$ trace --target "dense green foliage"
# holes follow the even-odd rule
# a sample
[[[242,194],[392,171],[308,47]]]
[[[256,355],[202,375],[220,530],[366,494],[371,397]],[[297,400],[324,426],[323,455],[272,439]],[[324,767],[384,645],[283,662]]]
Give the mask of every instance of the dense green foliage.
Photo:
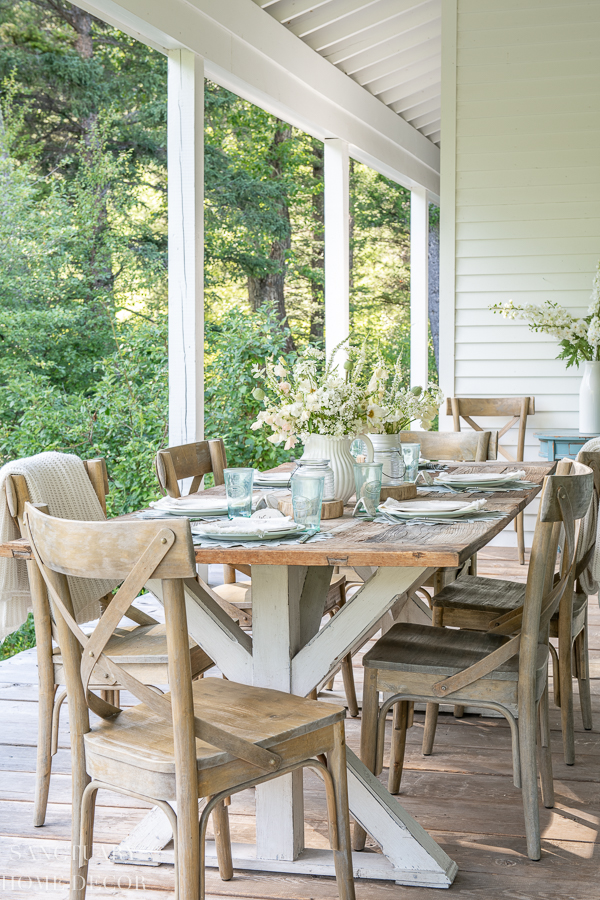
[[[167,374],[166,59],[64,0],[0,0],[0,462],[50,449],[106,458],[110,481],[109,511],[112,515],[138,508],[157,496],[152,457],[167,441]],[[252,365],[271,355],[292,355],[309,341],[323,344],[323,144],[208,81],[205,93],[205,371],[206,435],[224,437],[230,463],[273,465],[290,455],[249,429],[260,405],[252,398]],[[409,192],[360,164],[353,164],[351,175],[351,320],[355,335],[379,346],[389,361],[400,353],[409,365]]]

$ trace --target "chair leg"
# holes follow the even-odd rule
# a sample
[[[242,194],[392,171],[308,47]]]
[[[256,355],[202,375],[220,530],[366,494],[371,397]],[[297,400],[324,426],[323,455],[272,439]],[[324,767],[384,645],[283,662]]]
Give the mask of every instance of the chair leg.
[[[592,713],[589,666],[587,616],[586,621],[583,629],[577,636],[575,640],[575,656],[577,668],[577,674],[581,712],[584,730],[592,730]]]
[[[517,533],[518,554],[520,566],[525,564],[525,551],[524,528],[524,522],[523,513],[520,513],[515,520],[515,529]]]
[[[334,747],[328,754],[328,768],[333,780],[335,796],[338,843],[338,849],[333,851],[337,885],[340,900],[355,900],[355,889],[354,885],[348,800],[345,736],[344,722],[339,722],[334,727]]]
[[[43,826],[45,821],[52,766],[52,727],[56,686],[43,686],[41,677],[38,704],[38,728],[37,749],[35,794],[33,823],[35,827]]]
[[[528,857],[533,860],[538,860],[541,856],[540,823],[539,819],[537,765],[536,750],[537,716],[536,705],[532,689],[519,705],[519,740],[523,803]]]
[[[422,748],[422,753],[426,756],[431,755],[433,749],[439,710],[439,704],[435,703],[427,703]]]
[[[408,719],[408,701],[401,701],[394,705],[392,735],[390,753],[390,762],[388,780],[388,791],[392,794],[396,794],[399,792],[405,754],[406,738]]]
[[[360,757],[362,762],[371,772],[375,772],[376,762],[377,738],[377,727],[379,711],[379,693],[377,689],[377,670],[370,667],[364,667],[363,698],[361,732],[361,744]],[[360,851],[364,849],[366,840],[366,833],[359,823],[354,823],[353,846],[354,850]]]
[[[566,637],[561,639],[560,634],[561,624],[559,620],[559,646],[558,650],[559,660],[561,726],[562,732],[565,765],[574,765],[575,759],[573,689],[573,672],[572,661],[573,651],[570,628]]]
[[[93,840],[95,809],[98,788],[92,785],[83,793],[81,808],[81,825],[80,838],[78,850],[80,855],[79,861],[82,866],[88,864],[93,852]]]
[[[212,813],[213,827],[215,835],[215,842],[220,876],[223,881],[232,880],[233,874],[229,821],[228,810],[224,800],[214,808]]]
[[[560,668],[557,651],[553,644],[549,642],[550,655],[552,659],[553,687],[554,685],[554,703],[559,709],[561,704],[560,691]]]
[[[359,714],[358,704],[357,701],[351,654],[347,654],[342,661],[342,665],[341,669],[344,685],[345,694],[348,706],[348,710],[351,717],[356,718]]]
[[[549,706],[548,685],[546,687],[539,704],[538,714],[539,724],[539,738],[538,757],[542,798],[545,807],[551,809],[554,805],[554,794],[551,752],[551,743],[549,717]]]
[[[461,705],[456,705],[455,704],[453,713],[455,718],[461,718],[465,715],[464,714],[465,707]]]

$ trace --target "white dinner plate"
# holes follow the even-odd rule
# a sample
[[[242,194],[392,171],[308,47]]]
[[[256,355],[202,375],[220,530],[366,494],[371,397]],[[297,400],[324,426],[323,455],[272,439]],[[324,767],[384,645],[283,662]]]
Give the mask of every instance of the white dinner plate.
[[[227,515],[227,498],[206,498],[195,498],[191,499],[187,502],[188,498],[180,498],[181,502],[174,502],[174,498],[163,498],[151,504],[152,508],[174,515],[183,516],[192,516],[196,515],[207,516]]]
[[[454,501],[440,501],[432,500],[430,501],[419,501],[412,503],[403,503],[393,507],[384,507],[387,512],[420,513],[445,512],[456,512],[472,504],[465,501],[460,502]]]
[[[305,533],[303,527],[295,525],[295,528],[282,529],[275,531],[269,531],[253,532],[246,530],[236,532],[223,530],[201,531],[196,528],[193,532],[195,536],[217,541],[254,541],[273,540],[278,538],[293,537],[298,536]]]

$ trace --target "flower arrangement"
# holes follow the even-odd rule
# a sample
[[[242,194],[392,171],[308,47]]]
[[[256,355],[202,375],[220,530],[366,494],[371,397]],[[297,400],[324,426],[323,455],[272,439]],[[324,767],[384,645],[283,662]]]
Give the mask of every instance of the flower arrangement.
[[[489,307],[492,311],[497,312],[510,319],[520,318],[528,322],[531,331],[548,333],[560,341],[561,351],[557,358],[567,360],[567,368],[585,361],[600,361],[600,261],[593,282],[593,290],[587,316],[578,319],[558,304],[547,300],[543,305],[528,304],[518,306],[511,300],[504,304],[495,304]]]
[[[253,392],[254,398],[266,404],[251,427],[254,431],[266,425],[273,430],[268,440],[275,444],[285,440],[285,449],[292,449],[300,439],[304,443],[311,434],[335,437],[353,437],[364,432],[393,434],[408,428],[411,422],[419,419],[424,429],[429,429],[444,396],[436,384],[431,383],[424,389],[418,386],[408,390],[402,387],[399,359],[391,373],[380,357],[369,378],[366,372],[366,352],[364,344],[360,349],[348,348],[349,357],[341,372],[333,361],[343,342],[327,361],[324,352],[310,345],[289,368],[284,359],[267,361],[264,368],[254,367],[254,377],[263,381],[265,388],[257,387]]]
[[[267,360],[264,370],[255,365],[253,373],[255,378],[264,380],[266,392],[258,386],[253,392],[254,398],[265,401],[265,410],[261,411],[251,427],[255,430],[267,424],[273,431],[268,440],[273,443],[285,442],[285,449],[292,449],[300,439],[303,443],[310,434],[338,437],[354,436],[364,431],[365,420],[364,391],[360,384],[365,362],[365,348],[351,352],[351,358],[345,363],[342,375],[333,362],[335,355],[342,345],[335,348],[328,362],[324,351],[309,345],[289,369],[283,357],[276,362]]]
[[[380,356],[366,387],[367,403],[367,420],[369,432],[376,434],[395,434],[408,429],[413,421],[420,420],[421,427],[425,430],[429,430],[444,398],[439,386],[431,382],[424,388],[420,386],[406,388],[402,387],[400,361],[398,357],[392,371],[388,369]]]

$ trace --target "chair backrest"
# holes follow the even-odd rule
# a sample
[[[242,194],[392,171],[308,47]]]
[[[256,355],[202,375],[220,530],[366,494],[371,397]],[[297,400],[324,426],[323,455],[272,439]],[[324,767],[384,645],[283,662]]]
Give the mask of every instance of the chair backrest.
[[[497,460],[498,431],[486,431],[459,433],[451,432],[413,431],[401,433],[401,443],[419,443],[421,447],[421,456],[426,459],[435,460],[475,461]]]
[[[227,467],[227,462],[225,448],[222,439],[214,439],[172,447],[158,451],[155,462],[157,476],[161,487],[169,496],[177,498],[181,496],[178,481],[189,478],[193,479],[188,493],[194,493],[200,489],[202,479],[206,474],[213,473],[215,485],[224,484],[223,469]]]
[[[446,414],[453,417],[454,431],[461,432],[461,418],[475,431],[483,431],[482,427],[473,420],[472,416],[495,417],[509,417],[509,421],[500,429],[498,436],[499,440],[512,428],[518,424],[519,428],[517,440],[517,453],[515,457],[504,447],[499,444],[498,449],[503,456],[510,461],[522,461],[524,457],[524,450],[527,420],[527,416],[535,414],[535,397],[511,397],[507,398],[447,398]]]
[[[519,697],[532,699],[535,684],[539,644],[548,644],[550,620],[556,611],[566,591],[572,590],[576,561],[576,550],[579,525],[589,506],[593,490],[593,473],[589,467],[566,459],[557,465],[557,474],[545,477],[538,513],[532,548],[523,607],[503,614],[489,624],[489,631],[512,637],[506,643],[472,666],[433,685],[434,693],[450,698],[453,692],[495,670],[519,652]],[[554,578],[560,533],[565,534],[559,580]]]
[[[77,734],[82,735],[90,731],[88,709],[107,720],[117,716],[121,710],[89,691],[90,679],[100,684],[104,675],[116,680],[174,729],[176,771],[179,776],[178,761],[185,760],[187,783],[194,784],[196,758],[195,737],[268,771],[280,767],[280,757],[194,716],[190,659],[184,588],[184,579],[196,579],[195,559],[189,520],[149,521],[111,520],[104,522],[81,522],[50,517],[44,509],[26,503],[24,521],[34,556],[48,591],[57,623],[66,679],[70,718]],[[151,579],[160,580],[165,611],[170,694],[162,695],[142,683],[103,652],[128,607],[144,585]],[[85,634],[75,622],[67,575],[85,578],[110,578],[123,582],[91,634]]]
[[[23,517],[25,504],[31,500],[25,476],[17,474],[7,475],[5,483],[8,509],[13,518],[17,520],[22,536],[23,534]],[[95,458],[90,460],[84,460],[83,463],[93,488],[97,496],[103,511],[106,516],[106,498],[109,489],[106,463],[104,458]]]

